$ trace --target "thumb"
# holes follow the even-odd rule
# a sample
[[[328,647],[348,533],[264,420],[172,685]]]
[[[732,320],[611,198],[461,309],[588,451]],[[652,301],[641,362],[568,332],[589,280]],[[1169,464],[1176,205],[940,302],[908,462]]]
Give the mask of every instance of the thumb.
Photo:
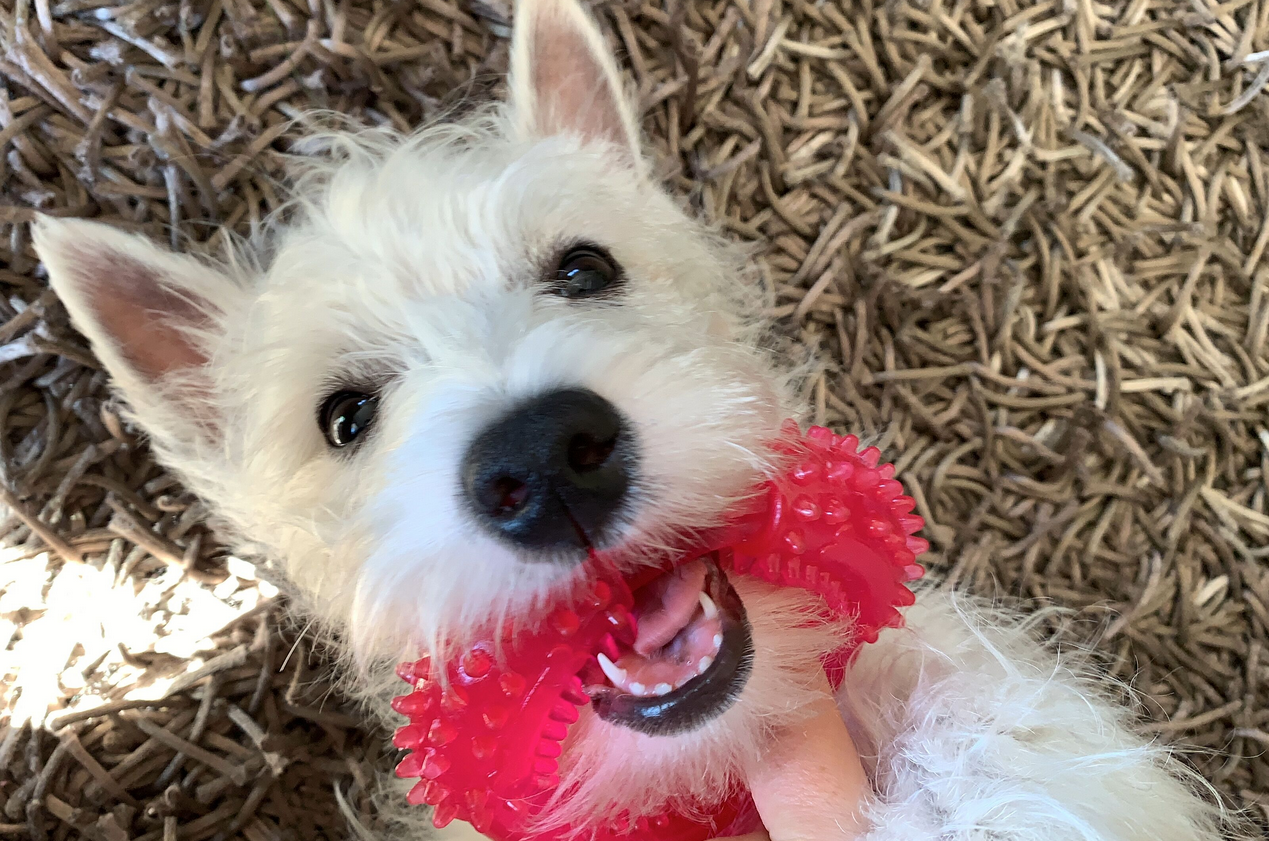
[[[854,841],[868,830],[861,811],[870,788],[856,749],[835,705],[826,679],[821,675],[824,696],[813,705],[812,717],[777,734],[759,766],[751,769],[748,782],[757,808],[767,831],[729,840],[737,841]]]

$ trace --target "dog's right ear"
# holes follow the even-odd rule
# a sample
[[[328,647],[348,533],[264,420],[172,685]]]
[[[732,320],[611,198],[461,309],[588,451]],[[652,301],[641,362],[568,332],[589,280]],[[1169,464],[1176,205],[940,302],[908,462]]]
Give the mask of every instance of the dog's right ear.
[[[142,236],[129,234],[98,222],[41,217],[33,227],[34,246],[48,273],[50,283],[137,416],[150,433],[177,445],[194,442],[170,440],[191,434],[214,435],[218,422],[209,399],[213,390],[208,368],[211,350],[228,316],[242,302],[245,292],[229,278],[196,259],[163,250]]]
[[[509,103],[517,133],[530,139],[569,134],[584,141],[607,143],[625,155],[633,168],[643,169],[636,114],[626,96],[617,65],[596,24],[576,0],[516,0],[509,84]]]

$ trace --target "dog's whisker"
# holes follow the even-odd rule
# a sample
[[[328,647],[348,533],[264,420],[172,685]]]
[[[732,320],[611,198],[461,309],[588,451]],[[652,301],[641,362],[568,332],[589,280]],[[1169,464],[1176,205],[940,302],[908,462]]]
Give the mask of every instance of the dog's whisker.
[[[305,636],[313,626],[317,619],[314,618],[307,621],[306,623],[297,635],[281,665],[280,664],[279,671],[285,671],[290,659],[294,654],[303,640]]]

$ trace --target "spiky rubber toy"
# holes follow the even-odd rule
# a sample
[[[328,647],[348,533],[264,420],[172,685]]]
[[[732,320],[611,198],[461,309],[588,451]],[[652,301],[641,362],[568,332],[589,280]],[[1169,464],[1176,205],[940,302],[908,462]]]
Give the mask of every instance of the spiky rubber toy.
[[[542,614],[476,642],[444,666],[444,680],[428,659],[400,665],[398,673],[414,690],[394,700],[393,708],[411,721],[395,733],[395,745],[410,752],[397,767],[398,777],[420,779],[407,796],[411,804],[432,804],[438,828],[459,817],[496,841],[562,841],[579,835],[569,828],[537,833],[532,826],[559,785],[558,762],[569,728],[589,700],[582,678],[601,652],[616,660],[620,646],[633,644],[636,633],[633,592],[664,569],[624,578],[598,557],[592,557],[573,589]],[[711,553],[728,573],[754,576],[773,585],[798,587],[822,596],[827,616],[853,619],[853,637],[824,663],[834,688],[840,684],[850,657],[860,645],[876,640],[880,629],[901,624],[899,609],[914,602],[906,584],[924,574],[916,559],[929,545],[913,535],[924,526],[888,464],[880,464],[877,448],[859,449],[858,439],[815,426],[804,435],[789,421],[774,448],[788,459],[786,473],[766,483],[757,500],[709,545],[684,554],[681,564]],[[612,816],[606,828],[580,836],[597,841],[696,841],[753,830],[757,819],[747,792],[736,791],[705,821],[673,812],[651,817]]]

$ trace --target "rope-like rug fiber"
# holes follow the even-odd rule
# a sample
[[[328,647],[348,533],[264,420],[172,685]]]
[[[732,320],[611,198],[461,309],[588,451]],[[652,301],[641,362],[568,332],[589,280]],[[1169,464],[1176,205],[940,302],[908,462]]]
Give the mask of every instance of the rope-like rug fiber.
[[[1134,682],[1147,730],[1176,743],[1234,804],[1269,814],[1269,501],[1269,150],[1269,0],[890,0],[655,0],[606,4],[601,13],[633,76],[665,182],[739,239],[759,244],[775,314],[788,334],[821,349],[828,365],[808,386],[816,420],[878,438],[917,498],[934,546],[928,562],[950,585],[1073,608],[1076,631],[1097,642],[1112,674]],[[29,244],[32,211],[105,218],[185,247],[254,225],[278,203],[289,118],[314,105],[408,130],[462,99],[489,96],[506,62],[507,9],[473,0],[134,0],[0,0],[0,288],[0,665],[0,714],[13,717],[0,736],[0,834],[40,841],[308,840],[343,835],[334,788],[364,812],[371,768],[391,761],[381,736],[361,733],[324,682],[322,658],[298,637],[249,564],[227,556],[204,527],[205,510],[159,470],[108,399],[103,375],[46,286]]]

